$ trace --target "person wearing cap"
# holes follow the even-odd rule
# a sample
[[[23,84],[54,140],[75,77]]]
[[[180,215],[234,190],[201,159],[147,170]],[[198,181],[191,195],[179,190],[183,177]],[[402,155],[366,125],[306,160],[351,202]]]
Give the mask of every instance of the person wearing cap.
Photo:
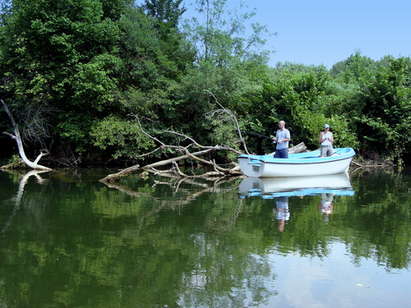
[[[276,149],[274,157],[277,158],[288,158],[288,149],[290,137],[290,133],[288,129],[285,128],[285,121],[282,120],[278,122],[278,126],[279,128],[276,132],[276,137],[273,137],[273,142],[276,143]]]
[[[320,149],[321,157],[331,156],[333,153],[333,135],[328,124],[324,124],[324,130],[320,132],[319,142],[320,144]]]

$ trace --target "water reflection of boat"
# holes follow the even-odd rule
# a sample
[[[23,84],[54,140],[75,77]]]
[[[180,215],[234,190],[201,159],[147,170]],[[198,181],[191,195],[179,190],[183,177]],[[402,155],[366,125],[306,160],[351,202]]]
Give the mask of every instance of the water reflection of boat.
[[[321,194],[326,193],[330,193],[336,195],[343,195],[350,196],[354,195],[349,178],[344,172],[340,174],[328,175],[320,176],[300,177],[265,178],[258,178],[246,177],[240,184],[239,189],[240,197],[243,198],[254,196],[259,196],[265,199],[280,197],[300,196]]]

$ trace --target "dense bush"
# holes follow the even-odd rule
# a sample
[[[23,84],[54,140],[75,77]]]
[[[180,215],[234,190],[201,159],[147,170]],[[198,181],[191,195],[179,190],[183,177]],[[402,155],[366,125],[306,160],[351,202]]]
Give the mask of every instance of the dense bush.
[[[267,53],[261,49],[264,39],[264,27],[249,23],[253,15],[248,13],[238,16],[228,16],[225,12],[225,0],[214,1],[209,7],[202,1],[196,1],[199,10],[198,18],[185,23],[180,22],[185,11],[181,0],[146,0],[139,8],[128,0],[82,0],[78,1],[56,0],[12,0],[3,8],[0,18],[0,96],[6,100],[18,120],[26,142],[47,147],[56,156],[75,153],[73,157],[81,155],[85,164],[94,158],[133,160],[141,153],[152,149],[155,145],[141,132],[132,115],[139,115],[145,128],[153,133],[169,128],[187,133],[205,144],[226,143],[234,147],[241,148],[232,120],[224,116],[212,117],[209,112],[224,107],[232,110],[237,116],[252,152],[271,152],[273,146],[268,136],[274,134],[277,120],[284,119],[290,128],[294,144],[303,141],[311,148],[318,148],[318,135],[324,123],[330,124],[333,129],[337,146],[351,146],[365,156],[404,159],[410,153],[411,113],[411,59],[386,57],[377,62],[357,53],[330,68],[282,63],[273,68],[267,65]],[[8,119],[2,113],[0,128],[8,128]]]

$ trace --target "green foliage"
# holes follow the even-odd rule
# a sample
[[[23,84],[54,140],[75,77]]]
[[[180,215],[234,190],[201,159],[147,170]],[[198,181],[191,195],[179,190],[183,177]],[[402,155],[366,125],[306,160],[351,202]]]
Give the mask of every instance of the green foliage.
[[[350,127],[350,124],[347,118],[342,115],[336,114],[325,120],[330,125],[332,129],[336,147],[350,147],[358,149],[359,143],[357,137],[353,131]]]
[[[15,154],[8,159],[7,164],[9,169],[16,169],[21,168],[25,166],[21,159],[19,155]]]
[[[377,67],[375,61],[367,57],[362,56],[358,51],[344,60],[337,63],[331,68],[330,73],[338,79],[341,79],[344,83],[357,82],[369,78],[376,71]]]
[[[410,148],[411,122],[411,91],[410,82],[411,62],[409,58],[401,58],[397,59],[389,58],[381,62],[379,69],[374,78],[366,81],[362,84],[362,89],[359,94],[357,112],[355,119],[357,127],[357,133],[363,145],[364,150],[371,150],[381,154],[391,155],[396,159],[401,159]]]
[[[27,1],[13,1],[13,9],[7,17],[0,39],[3,58],[0,67],[5,82],[0,87],[1,93],[10,98],[11,104],[17,113],[28,115],[33,108],[44,110],[53,109],[58,116],[48,114],[46,123],[50,125],[52,137],[71,146],[77,151],[84,151],[90,147],[88,132],[90,128],[91,119],[107,108],[113,103],[117,87],[117,76],[122,62],[117,56],[116,45],[119,39],[119,28],[115,21],[105,17],[103,2],[86,0],[76,1]]]
[[[349,146],[355,148],[358,144],[355,136],[349,127],[349,123],[346,118],[339,114],[334,102],[330,97],[331,87],[330,76],[324,67],[304,67],[287,64],[278,66],[272,73],[271,80],[265,83],[263,88],[262,95],[264,101],[260,107],[259,113],[260,119],[265,119],[264,127],[271,129],[265,131],[265,135],[273,134],[276,129],[276,123],[280,120],[285,120],[291,131],[292,139],[295,144],[302,141],[312,148],[318,147],[318,139],[319,133],[325,123],[329,123],[334,128],[337,146]]]
[[[291,131],[293,144],[304,141],[310,148],[318,148],[318,134],[324,123],[329,123],[334,130],[335,146],[352,146],[364,155],[371,154],[402,160],[410,151],[410,82],[411,71],[410,58],[385,58],[375,61],[357,52],[328,70],[324,67],[306,66],[282,62],[272,69],[266,64],[267,52],[262,49],[266,36],[265,27],[251,22],[255,12],[246,11],[241,5],[237,12],[227,11],[227,0],[208,1],[202,0],[195,1],[199,14],[188,22],[181,23],[185,10],[182,0],[145,0],[139,8],[131,0],[55,0],[13,0],[0,12],[0,96],[6,99],[21,127],[25,142],[48,147],[52,155],[94,153],[98,156],[131,159],[154,145],[144,142],[142,146],[138,145],[141,136],[132,137],[135,127],[126,128],[131,113],[147,119],[148,128],[153,130],[170,128],[189,134],[202,143],[224,143],[240,148],[234,126],[224,118],[210,119],[207,114],[223,107],[231,109],[237,116],[251,152],[272,152],[273,145],[267,136],[272,135],[276,129],[278,120],[284,119]],[[115,136],[120,133],[124,138],[116,143]]]
[[[115,117],[107,117],[93,124],[90,134],[93,139],[93,142],[95,146],[102,150],[106,150],[110,147],[113,152],[113,156],[115,159],[120,158],[135,159],[137,153],[147,151],[153,144],[152,140],[142,133],[138,123],[131,121],[125,121]]]
[[[176,28],[178,24],[179,20],[182,15],[187,9],[180,7],[182,3],[182,0],[145,0],[143,7],[146,10],[147,14],[153,17],[158,20],[159,24],[164,26]]]

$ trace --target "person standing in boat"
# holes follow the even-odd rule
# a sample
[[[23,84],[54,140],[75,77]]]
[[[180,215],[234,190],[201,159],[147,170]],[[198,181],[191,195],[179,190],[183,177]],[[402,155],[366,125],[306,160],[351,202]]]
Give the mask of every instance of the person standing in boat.
[[[333,147],[333,143],[334,141],[332,132],[330,130],[330,126],[327,124],[324,125],[324,130],[320,132],[319,142],[320,144],[320,156],[323,157],[330,156],[334,153]]]
[[[276,149],[274,157],[277,158],[288,158],[288,149],[290,137],[290,133],[288,129],[285,128],[285,121],[282,120],[278,122],[278,126],[279,128],[276,132],[276,136],[272,138],[275,144],[276,142]]]

